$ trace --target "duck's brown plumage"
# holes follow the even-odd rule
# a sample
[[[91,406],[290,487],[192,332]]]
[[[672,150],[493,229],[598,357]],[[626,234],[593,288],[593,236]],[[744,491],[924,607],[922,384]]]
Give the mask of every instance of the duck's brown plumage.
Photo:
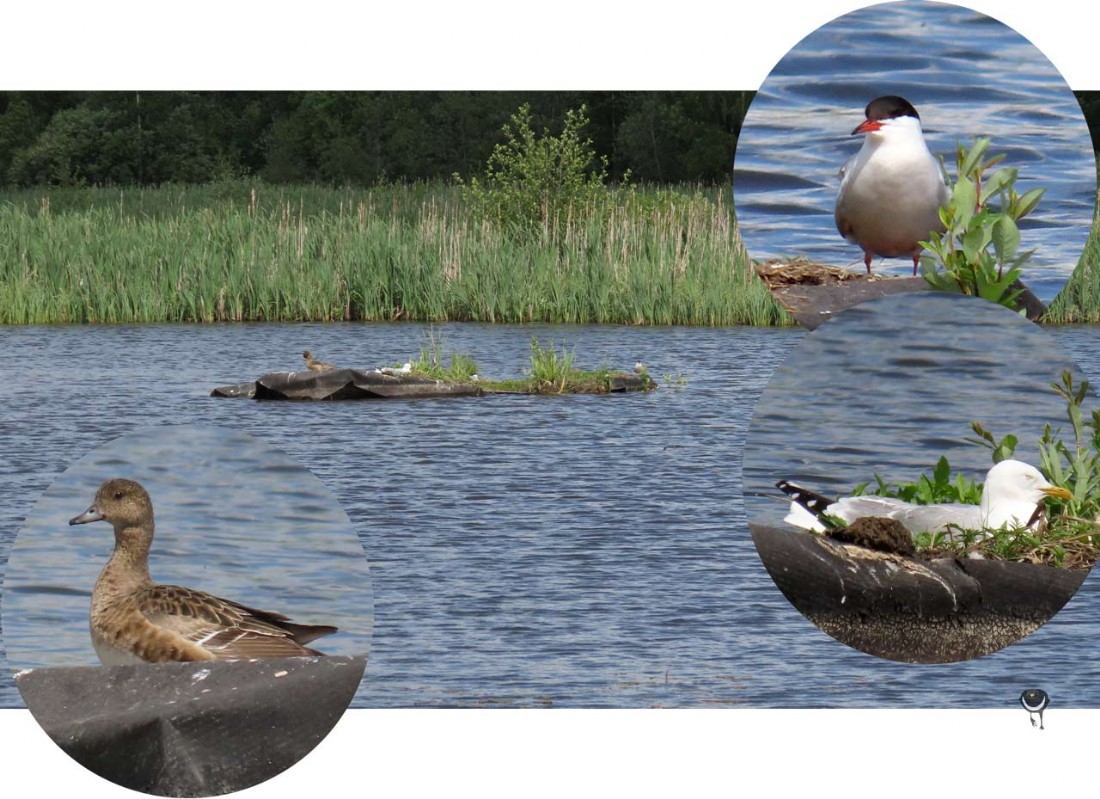
[[[114,527],[116,548],[93,589],[90,621],[93,644],[102,662],[111,665],[135,661],[157,662],[280,657],[323,654],[304,645],[311,641],[337,631],[336,626],[295,624],[282,614],[260,610],[188,588],[156,584],[149,575],[148,558],[154,534],[153,507],[147,491],[135,481],[115,477],[102,483],[89,510],[70,520],[70,525],[106,520]]]
[[[318,361],[313,358],[310,350],[305,350],[303,354],[307,367],[311,371],[327,371],[336,369],[337,367],[333,364]]]

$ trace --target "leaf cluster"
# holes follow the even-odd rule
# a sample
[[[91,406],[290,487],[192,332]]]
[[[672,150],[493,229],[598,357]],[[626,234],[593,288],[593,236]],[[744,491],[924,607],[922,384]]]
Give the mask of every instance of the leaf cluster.
[[[563,344],[560,353],[554,347],[552,343],[543,347],[535,336],[531,338],[530,349],[529,375],[540,393],[560,393],[564,391],[571,376],[575,371],[575,348],[568,351]]]
[[[978,137],[969,149],[960,144],[956,148],[956,178],[948,204],[939,210],[944,232],[933,231],[921,245],[928,251],[921,259],[921,274],[934,289],[977,296],[1013,309],[1023,289],[1016,285],[1024,266],[1035,250],[1021,251],[1018,221],[1035,209],[1045,191],[1040,187],[1019,195],[1014,186],[1019,173],[1015,167],[1004,167],[986,175],[1006,158],[1005,153],[986,157],[991,140]]]
[[[451,352],[449,364],[444,355],[444,338],[442,334],[438,334],[431,328],[422,335],[419,353],[416,359],[411,362],[412,372],[439,380],[466,381],[478,372],[477,365],[473,358],[461,353]]]
[[[854,495],[870,494],[896,498],[916,504],[958,503],[979,504],[981,495],[981,484],[958,473],[952,478],[949,463],[945,456],[941,456],[930,477],[922,473],[914,483],[886,483],[877,473],[874,477],[876,484],[872,490],[868,491],[869,483],[860,484],[853,491]]]
[[[1089,391],[1089,382],[1085,379],[1075,388],[1072,375],[1068,370],[1063,372],[1060,383],[1053,383],[1052,387],[1065,401],[1073,439],[1068,443],[1061,440],[1060,431],[1053,431],[1048,423],[1039,442],[1041,468],[1051,482],[1069,489],[1074,497],[1066,503],[1066,514],[1091,520],[1100,516],[1100,411],[1094,409],[1087,417],[1083,405]]]

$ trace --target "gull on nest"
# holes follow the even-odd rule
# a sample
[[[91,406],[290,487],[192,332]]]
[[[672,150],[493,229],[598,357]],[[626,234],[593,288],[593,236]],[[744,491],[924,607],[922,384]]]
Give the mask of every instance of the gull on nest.
[[[409,375],[412,371],[412,367],[410,362],[406,362],[400,368],[384,367],[378,370],[379,371],[384,374],[391,375]]]
[[[821,532],[826,530],[827,524],[822,520],[824,516],[834,516],[849,524],[859,518],[875,517],[896,519],[912,533],[945,531],[951,526],[969,530],[994,530],[1002,528],[1034,527],[1038,522],[1040,502],[1046,498],[1072,499],[1072,495],[1067,489],[1050,484],[1036,468],[1020,461],[1008,459],[995,464],[987,473],[979,505],[956,503],[921,505],[908,503],[899,499],[872,495],[845,497],[834,501],[783,480],[776,485],[794,500],[784,521],[800,528]]]

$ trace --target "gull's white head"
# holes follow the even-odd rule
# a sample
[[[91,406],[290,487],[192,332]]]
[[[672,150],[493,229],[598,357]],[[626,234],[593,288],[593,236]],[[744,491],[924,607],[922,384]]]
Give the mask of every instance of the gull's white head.
[[[1039,503],[1046,497],[1054,497],[1067,500],[1072,498],[1072,494],[1066,489],[1050,484],[1038,469],[1020,461],[1009,459],[998,463],[989,470],[983,487],[980,505],[984,528],[997,529],[1003,527],[1022,527],[1030,522]]]

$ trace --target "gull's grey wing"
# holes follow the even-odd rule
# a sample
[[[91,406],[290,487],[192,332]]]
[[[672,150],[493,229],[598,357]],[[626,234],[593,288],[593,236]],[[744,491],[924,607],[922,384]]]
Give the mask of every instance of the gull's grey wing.
[[[917,505],[893,498],[874,496],[844,497],[828,509],[829,513],[840,517],[850,523],[858,518],[877,516],[895,519],[903,524],[912,533],[944,531],[950,525],[965,529],[979,530],[983,527],[980,508],[976,505],[956,504]]]

